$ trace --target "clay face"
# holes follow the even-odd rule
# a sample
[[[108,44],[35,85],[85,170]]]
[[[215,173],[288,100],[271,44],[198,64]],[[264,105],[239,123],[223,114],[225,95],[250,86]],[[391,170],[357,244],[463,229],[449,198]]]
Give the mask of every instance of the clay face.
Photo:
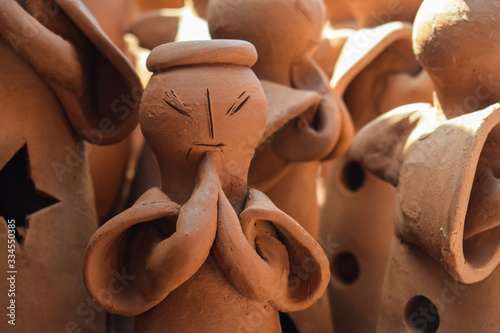
[[[226,161],[240,161],[245,164],[249,161],[258,142],[255,137],[255,133],[263,132],[265,124],[266,114],[261,112],[265,105],[265,97],[258,81],[253,73],[245,69],[223,66],[215,66],[206,68],[176,68],[157,75],[150,81],[144,101],[141,106],[141,126],[146,139],[161,163],[197,164],[205,151],[223,151]],[[234,81],[233,77],[238,77],[242,80]],[[169,144],[165,145],[166,140]]]

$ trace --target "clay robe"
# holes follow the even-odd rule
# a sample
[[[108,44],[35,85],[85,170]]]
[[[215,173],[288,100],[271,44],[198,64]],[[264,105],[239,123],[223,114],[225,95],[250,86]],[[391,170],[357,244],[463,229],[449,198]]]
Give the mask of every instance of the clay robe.
[[[96,310],[84,287],[81,270],[86,243],[97,228],[97,223],[84,140],[105,144],[114,143],[127,136],[137,123],[137,111],[120,103],[120,95],[135,94],[140,98],[142,88],[130,64],[98,27],[81,3],[77,1],[31,1],[22,6],[14,0],[0,1],[0,98],[2,105],[0,128],[0,238],[1,254],[5,259],[0,266],[3,272],[14,271],[14,279],[9,280],[3,275],[0,286],[5,291],[0,298],[4,305],[15,299],[15,309],[8,314],[15,313],[15,326],[8,323],[6,317],[0,323],[0,332],[59,332],[66,331],[105,332],[105,312]],[[7,262],[7,255],[15,256],[12,262]],[[6,292],[14,286],[13,295]],[[11,246],[15,238],[15,253]]]
[[[294,220],[276,207],[263,193],[247,186],[248,168],[266,125],[266,101],[260,82],[250,68],[257,59],[255,48],[248,42],[220,40],[165,44],[153,50],[146,65],[154,73],[146,89],[140,108],[141,129],[160,166],[162,188],[150,189],[130,208],[106,223],[94,234],[87,247],[84,275],[86,286],[99,305],[110,312],[136,317],[136,332],[281,332],[277,311],[296,311],[312,305],[323,293],[330,277],[327,259],[319,244]],[[126,271],[126,285],[121,285],[115,277]]]
[[[498,88],[498,62],[497,55],[500,50],[498,7],[490,1],[471,1],[443,0],[439,1],[424,1],[415,21],[414,36],[414,50],[418,60],[430,75],[434,84],[436,100],[433,104],[414,104],[399,108],[375,120],[360,131],[352,145],[351,154],[369,170],[397,188],[394,209],[394,228],[396,236],[391,244],[390,256],[384,283],[378,327],[378,332],[437,332],[497,332],[500,324],[498,313],[500,273],[498,267],[500,260],[497,173],[498,163],[498,138],[500,134],[500,94]]]
[[[342,155],[348,148],[352,135],[352,124],[344,104],[329,86],[328,80],[312,56],[321,40],[323,28],[326,22],[326,12],[322,1],[256,0],[245,1],[235,6],[229,0],[213,0],[209,3],[207,18],[212,38],[226,38],[247,40],[254,44],[259,55],[258,61],[252,68],[262,82],[268,103],[268,121],[264,137],[251,164],[248,184],[266,193],[277,206],[295,219],[314,237],[319,237],[319,212],[316,194],[316,181],[320,162]],[[327,332],[332,330],[326,299],[306,314],[290,314],[299,331]]]

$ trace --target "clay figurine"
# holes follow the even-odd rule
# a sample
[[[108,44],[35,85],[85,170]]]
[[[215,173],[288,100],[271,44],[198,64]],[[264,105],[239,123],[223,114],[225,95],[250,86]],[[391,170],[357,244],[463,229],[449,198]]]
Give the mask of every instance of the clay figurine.
[[[122,103],[121,96],[141,96],[142,88],[133,68],[120,51],[111,43],[79,1],[22,1],[6,0],[0,2],[0,57],[2,61],[0,73],[0,98],[2,105],[0,128],[0,227],[2,256],[15,256],[12,262],[2,261],[0,267],[3,272],[12,271],[13,280],[1,279],[0,286],[5,292],[1,298],[6,307],[14,301],[14,307],[0,323],[0,332],[101,332],[105,332],[105,313],[96,306],[86,292],[81,275],[85,245],[98,226],[88,167],[87,152],[83,140],[98,144],[116,143],[126,137],[137,124],[137,109]],[[6,293],[14,285],[14,295]]]
[[[295,221],[276,207],[263,193],[247,187],[247,176],[251,159],[266,126],[266,100],[260,82],[250,68],[258,58],[255,49],[250,43],[234,40],[171,43],[156,47],[147,60],[148,69],[154,73],[144,93],[140,108],[140,125],[146,140],[156,156],[160,167],[162,188],[151,188],[130,208],[104,224],[94,235],[88,244],[85,261],[84,279],[89,292],[104,309],[111,312],[136,317],[135,332],[235,332],[240,331],[281,332],[277,311],[296,311],[312,305],[323,294],[329,279],[328,261],[319,244]],[[126,271],[126,287],[118,284],[115,275]]]
[[[500,322],[498,314],[500,275],[500,223],[498,217],[499,192],[497,188],[498,148],[500,116],[500,94],[498,89],[500,40],[498,36],[500,8],[493,2],[477,0],[425,0],[417,15],[414,28],[413,47],[417,60],[429,74],[435,86],[435,100],[433,104],[412,104],[394,110],[378,118],[360,131],[353,143],[351,150],[352,157],[374,174],[397,188],[394,210],[395,239],[391,243],[390,257],[384,283],[381,309],[377,328],[378,332],[418,331],[423,332],[497,332]]]
[[[392,214],[395,192],[392,186],[372,175],[349,157],[344,157],[323,165],[325,178],[326,196],[321,211],[321,233],[340,246],[329,254],[332,271],[332,279],[329,289],[336,332],[373,332],[376,327],[383,279],[389,254],[390,242],[393,235]],[[412,22],[421,0],[389,1],[354,1],[347,1],[359,23],[360,29],[349,35],[336,64],[331,84],[337,93],[342,96],[352,118],[356,131],[375,118],[399,106],[419,102],[432,102],[433,85],[429,77],[416,60],[412,48]]]
[[[352,135],[352,124],[346,108],[338,96],[333,92],[325,75],[312,57],[321,40],[323,28],[326,22],[326,11],[322,1],[256,0],[243,1],[236,6],[230,0],[210,0],[207,12],[207,19],[212,39],[226,38],[247,40],[254,44],[259,55],[258,61],[252,68],[262,82],[268,103],[268,121],[265,134],[250,167],[249,184],[262,191],[281,209],[295,219],[314,237],[318,237],[319,227],[319,212],[316,194],[316,180],[320,162],[340,156],[348,149]],[[290,314],[299,331],[331,332],[332,328],[326,299],[304,314]]]

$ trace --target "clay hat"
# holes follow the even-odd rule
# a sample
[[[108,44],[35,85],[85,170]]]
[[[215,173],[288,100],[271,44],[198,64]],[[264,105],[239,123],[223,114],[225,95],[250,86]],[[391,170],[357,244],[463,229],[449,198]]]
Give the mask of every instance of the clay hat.
[[[212,40],[208,42],[204,41],[190,41],[171,43],[161,45],[153,49],[148,58],[146,63],[147,69],[154,73],[174,67],[193,65],[220,64],[229,64],[246,67],[250,68],[257,60],[257,52],[254,46],[249,42],[238,40]]]
[[[93,71],[92,82],[94,95],[92,96],[90,105],[82,103],[78,97],[73,95],[60,96],[70,120],[77,133],[81,135],[82,131],[91,131],[99,128],[101,121],[106,118],[112,121],[117,128],[109,134],[102,132],[103,138],[101,144],[110,144],[119,141],[128,135],[138,123],[138,103],[142,93],[142,85],[132,65],[123,54],[109,39],[87,9],[79,0],[54,0],[82,33],[86,36],[96,49],[93,55],[92,66],[88,69]],[[136,100],[135,107],[128,106],[126,118],[123,112],[117,112],[116,106],[125,107],[120,104],[123,93]]]

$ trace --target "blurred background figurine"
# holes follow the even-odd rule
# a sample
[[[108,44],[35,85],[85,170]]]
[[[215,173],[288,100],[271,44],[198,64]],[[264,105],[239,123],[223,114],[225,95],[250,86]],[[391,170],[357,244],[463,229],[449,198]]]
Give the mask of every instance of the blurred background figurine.
[[[328,79],[312,56],[322,40],[322,34],[326,21],[326,10],[322,1],[252,0],[241,2],[236,6],[230,0],[211,0],[208,7],[207,18],[212,38],[231,38],[247,40],[254,44],[259,56],[257,63],[252,68],[263,84],[268,102],[268,123],[264,140],[258,149],[250,167],[249,184],[265,192],[277,206],[295,219],[314,237],[319,238],[319,211],[316,193],[316,180],[321,162],[343,155],[348,148],[353,132],[351,120],[342,101],[329,86]],[[326,297],[305,312],[289,314],[299,332],[331,332],[333,329],[328,311],[329,307]]]
[[[500,221],[498,216],[499,198],[498,184],[500,113],[499,64],[500,40],[498,36],[500,8],[494,2],[483,0],[425,0],[416,17],[413,36],[413,47],[417,60],[429,74],[435,87],[435,99],[433,104],[413,104],[398,108],[376,119],[360,131],[351,148],[351,156],[378,177],[396,187],[394,211],[394,230],[396,236],[391,243],[390,256],[384,283],[381,308],[377,328],[378,332],[418,331],[423,332],[497,332],[500,324],[499,310],[500,252]]]
[[[16,259],[13,267],[6,267],[7,259],[1,265],[3,271],[17,271],[15,296],[16,312],[15,332],[55,332],[68,331],[105,332],[105,313],[99,310],[85,291],[81,274],[85,245],[98,226],[87,156],[90,152],[84,144],[85,140],[97,145],[116,143],[129,135],[137,123],[137,108],[122,103],[121,95],[141,99],[142,87],[130,63],[102,31],[82,3],[74,0],[56,1],[25,1],[5,0],[0,3],[0,52],[2,61],[0,75],[2,109],[0,163],[0,221],[2,254],[7,258],[7,222],[15,219]],[[13,327],[4,319],[0,324],[0,332],[12,332]],[[9,290],[9,280],[3,279],[0,283],[2,289]]]
[[[336,332],[375,332],[383,280],[389,253],[390,242],[393,234],[392,219],[395,192],[391,186],[369,173],[352,157],[346,156],[337,160],[323,164],[324,196],[321,211],[321,234],[339,247],[328,253],[332,272],[329,292]],[[343,99],[351,116],[356,131],[360,130],[366,123],[398,106],[416,102],[431,102],[433,87],[428,75],[417,62],[412,50],[412,24],[421,0],[392,1],[388,0],[371,1],[357,0],[344,0],[357,22],[358,29],[344,34],[346,39],[333,69],[324,69],[332,72],[331,85]]]

